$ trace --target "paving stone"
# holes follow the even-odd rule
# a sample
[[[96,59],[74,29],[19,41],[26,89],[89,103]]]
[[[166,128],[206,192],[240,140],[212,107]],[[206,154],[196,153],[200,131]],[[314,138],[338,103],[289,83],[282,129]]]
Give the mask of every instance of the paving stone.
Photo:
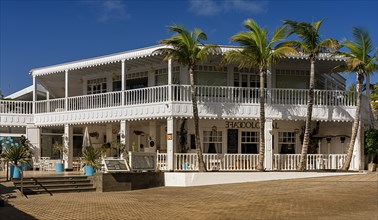
[[[378,219],[378,173],[289,180],[283,180],[235,184],[191,187],[162,187],[144,190],[139,190],[123,192],[95,193],[97,192],[57,194],[53,196],[46,195],[30,196],[29,198],[21,197],[18,193],[16,198],[9,198],[7,207],[0,208],[0,219],[124,219],[261,219]]]

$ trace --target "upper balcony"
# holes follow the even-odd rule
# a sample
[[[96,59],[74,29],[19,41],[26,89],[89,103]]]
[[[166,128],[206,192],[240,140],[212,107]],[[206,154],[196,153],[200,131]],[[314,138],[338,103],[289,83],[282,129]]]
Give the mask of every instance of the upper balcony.
[[[35,111],[33,115],[33,101],[18,101],[0,100],[1,123],[5,125],[17,123],[22,124],[34,122],[38,125],[55,125],[68,123],[79,124],[105,121],[132,120],[171,117],[192,117],[190,85],[166,85],[122,91],[55,99],[35,101]],[[255,119],[259,118],[259,88],[252,88],[213,86],[197,86],[197,96],[200,118]],[[325,121],[352,121],[355,113],[356,93],[336,90],[314,90],[314,102],[313,119]],[[289,120],[303,120],[306,115],[306,110],[308,90],[296,89],[280,89],[275,88],[266,90],[266,118]]]

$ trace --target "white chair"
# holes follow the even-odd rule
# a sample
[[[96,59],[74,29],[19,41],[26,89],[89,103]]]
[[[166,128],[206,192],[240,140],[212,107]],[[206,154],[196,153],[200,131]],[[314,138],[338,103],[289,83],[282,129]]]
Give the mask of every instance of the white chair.
[[[33,171],[35,171],[37,167],[40,171],[41,169],[41,162],[38,162],[35,157],[32,157],[33,169]]]

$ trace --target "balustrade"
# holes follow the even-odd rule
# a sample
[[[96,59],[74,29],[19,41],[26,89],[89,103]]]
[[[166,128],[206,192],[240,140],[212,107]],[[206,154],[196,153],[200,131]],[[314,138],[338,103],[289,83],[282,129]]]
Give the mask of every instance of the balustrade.
[[[9,114],[32,114],[32,108],[33,102],[31,101],[23,101],[5,100],[0,100],[0,113]]]
[[[169,101],[178,102],[191,102],[191,89],[189,85],[167,85],[165,86],[160,86],[143,88],[123,91],[71,97],[68,98],[68,111],[73,111],[89,109],[114,107],[122,105],[122,93],[124,93],[125,105],[136,105],[165,102]],[[196,86],[197,99],[199,103],[212,103],[255,104],[259,104],[259,88],[253,88],[230,87],[218,86]],[[296,89],[282,89],[274,88],[272,89],[265,89],[266,97],[265,103],[275,105],[307,105],[308,90]],[[314,90],[314,106],[355,106],[356,100],[356,92],[349,92],[333,90]],[[1,100],[0,105],[0,113],[32,114],[32,102],[28,101],[17,101]],[[65,111],[65,98],[56,99],[36,101],[36,113],[43,113]]]

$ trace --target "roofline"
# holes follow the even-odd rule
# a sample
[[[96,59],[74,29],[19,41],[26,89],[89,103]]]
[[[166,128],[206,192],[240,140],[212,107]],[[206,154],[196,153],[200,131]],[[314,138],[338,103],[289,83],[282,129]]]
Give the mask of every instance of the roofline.
[[[33,92],[34,88],[33,89],[33,85],[26,87],[13,93],[8,95],[5,97],[3,98],[10,99],[15,99],[20,97],[26,94]],[[37,85],[37,91],[42,92],[46,92],[46,90],[42,85],[38,84]]]
[[[59,64],[38,68],[33,69],[29,71],[29,75],[36,76],[45,75],[54,73],[61,72],[68,70],[74,70],[79,69],[112,63],[119,62],[122,60],[129,60],[158,55],[153,53],[157,49],[168,47],[160,44],[156,45],[127,51],[96,57],[79,60],[65,63]],[[341,61],[346,59],[340,56],[332,56],[329,54],[319,54],[319,60],[332,60]],[[229,51],[242,48],[241,46],[225,45],[218,45],[221,49],[221,53],[223,54]],[[289,56],[289,58],[308,59],[308,57],[304,54],[295,55]]]

